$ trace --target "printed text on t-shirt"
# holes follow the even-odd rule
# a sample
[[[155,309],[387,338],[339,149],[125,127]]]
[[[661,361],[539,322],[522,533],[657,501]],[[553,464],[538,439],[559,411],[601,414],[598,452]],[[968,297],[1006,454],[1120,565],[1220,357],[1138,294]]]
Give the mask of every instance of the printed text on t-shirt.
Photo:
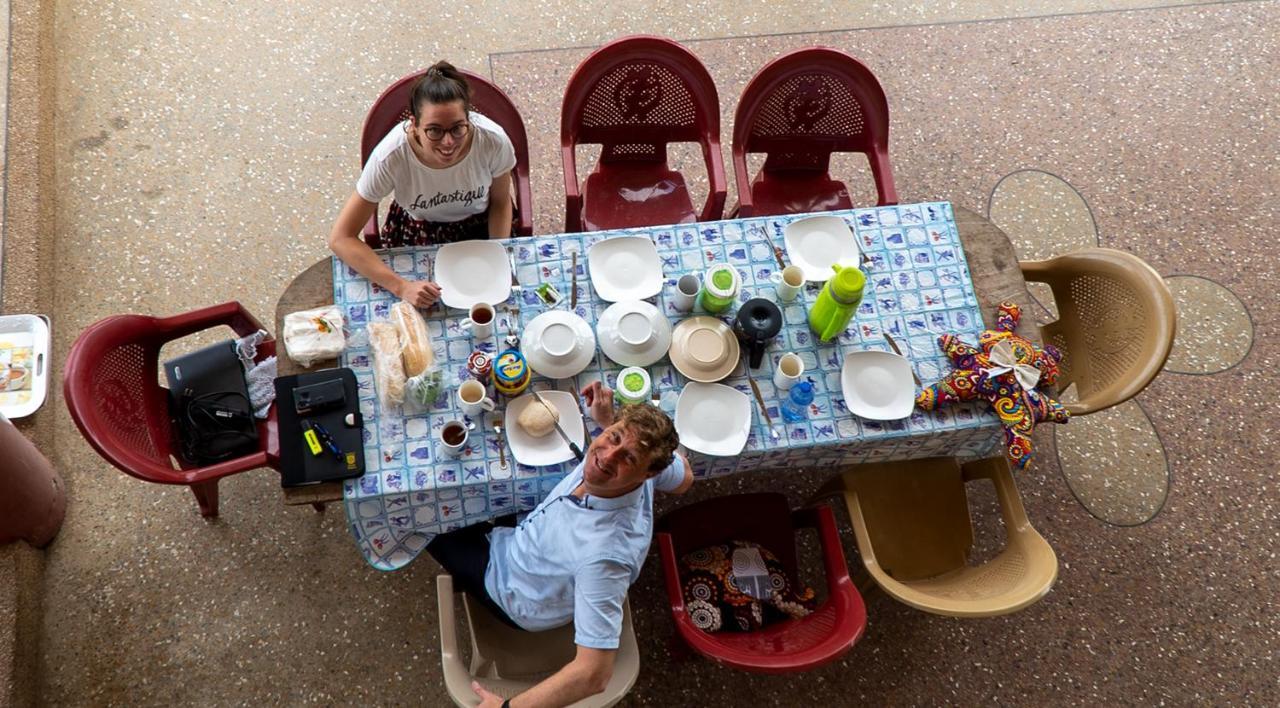
[[[460,202],[469,207],[473,201],[484,198],[486,193],[486,187],[482,186],[467,191],[457,190],[450,193],[438,193],[428,200],[424,200],[422,194],[418,194],[410,208],[414,210],[427,210],[448,203]]]

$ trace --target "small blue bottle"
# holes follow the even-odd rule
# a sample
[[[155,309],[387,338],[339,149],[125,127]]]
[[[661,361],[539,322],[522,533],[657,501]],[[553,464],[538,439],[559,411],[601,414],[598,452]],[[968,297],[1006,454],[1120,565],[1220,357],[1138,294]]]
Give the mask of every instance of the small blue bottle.
[[[801,381],[793,386],[790,390],[789,395],[782,403],[780,407],[782,416],[785,422],[791,423],[802,422],[808,418],[808,406],[814,399],[813,384],[807,381]]]

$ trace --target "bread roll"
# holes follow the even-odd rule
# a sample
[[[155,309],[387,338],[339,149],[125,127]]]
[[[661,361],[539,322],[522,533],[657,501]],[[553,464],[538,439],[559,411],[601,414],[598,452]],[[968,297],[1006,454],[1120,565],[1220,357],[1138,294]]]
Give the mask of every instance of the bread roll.
[[[369,342],[374,356],[373,365],[376,389],[384,406],[393,406],[403,403],[406,378],[401,355],[400,339],[396,326],[386,322],[373,322],[368,325]]]
[[[525,432],[534,437],[543,437],[551,433],[559,419],[559,414],[555,407],[542,404],[536,397],[532,402],[523,409],[517,418],[516,422]]]
[[[414,306],[404,301],[399,301],[391,307],[391,319],[398,331],[402,348],[402,361],[405,375],[410,378],[422,374],[433,362],[433,353],[425,320]]]

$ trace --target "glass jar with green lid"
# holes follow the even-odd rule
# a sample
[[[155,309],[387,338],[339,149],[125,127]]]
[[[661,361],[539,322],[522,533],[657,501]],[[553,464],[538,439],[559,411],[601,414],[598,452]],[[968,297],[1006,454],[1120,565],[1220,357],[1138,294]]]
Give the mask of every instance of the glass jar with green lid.
[[[736,268],[728,264],[718,264],[708,269],[703,280],[703,285],[699,298],[700,304],[705,311],[712,314],[718,314],[727,310],[734,305],[740,286],[740,279]]]
[[[620,404],[631,404],[648,402],[652,388],[651,379],[646,370],[640,367],[627,367],[620,371],[616,379],[615,400]]]

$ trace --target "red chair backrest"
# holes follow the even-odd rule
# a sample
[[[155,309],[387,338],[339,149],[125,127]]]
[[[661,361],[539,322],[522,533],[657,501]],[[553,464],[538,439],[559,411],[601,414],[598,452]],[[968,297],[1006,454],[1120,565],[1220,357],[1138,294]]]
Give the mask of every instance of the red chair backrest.
[[[528,140],[522,118],[511,99],[497,86],[480,76],[468,71],[460,70],[471,88],[473,109],[491,119],[503,128],[512,143],[516,157],[514,176],[521,219],[517,229],[521,235],[531,235],[531,187],[529,177]],[[414,85],[427,69],[423,70],[402,77],[384,90],[367,113],[362,129],[361,144],[361,167],[365,164],[374,149],[390,131],[410,116],[409,101]]]
[[[764,170],[787,169],[816,169],[825,172],[831,152],[887,152],[889,119],[887,99],[878,81],[869,69],[856,59],[836,49],[813,47],[793,51],[769,63],[755,75],[744,90],[735,113],[733,152],[735,161],[747,153],[767,153]]]
[[[580,64],[568,83],[562,106],[561,143],[569,147],[580,144],[602,144],[601,162],[631,161],[665,161],[665,145],[672,142],[718,143],[720,126],[718,95],[710,75],[697,57],[677,43],[661,37],[640,35],[618,39],[595,51]]]
[[[732,496],[732,504],[692,506],[676,509],[662,517],[658,529],[672,535],[677,559],[692,551],[732,541],[745,541],[757,543],[773,553],[795,580],[797,564],[794,530],[791,521],[791,511],[785,495],[777,493],[757,493]]]

